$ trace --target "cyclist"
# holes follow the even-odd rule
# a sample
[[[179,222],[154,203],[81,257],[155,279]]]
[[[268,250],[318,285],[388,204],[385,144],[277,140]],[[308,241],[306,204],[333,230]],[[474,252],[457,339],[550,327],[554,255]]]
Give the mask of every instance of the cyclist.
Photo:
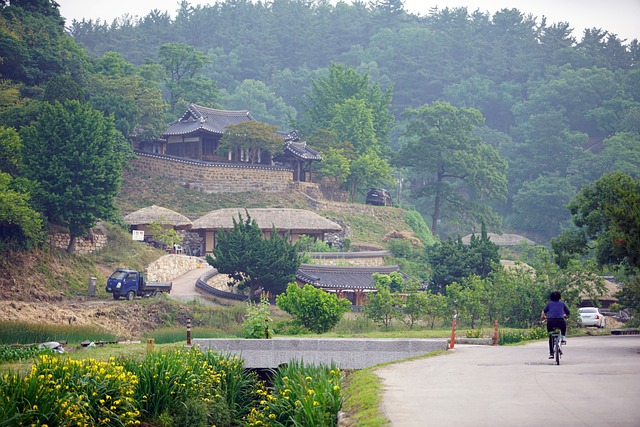
[[[565,318],[570,315],[570,311],[566,305],[561,299],[561,293],[557,291],[553,291],[549,297],[550,301],[545,306],[541,314],[541,320],[546,320],[547,330],[548,332],[552,332],[559,328],[562,336],[562,344],[566,344],[566,323]],[[553,338],[550,334],[549,339],[550,360],[554,358]]]

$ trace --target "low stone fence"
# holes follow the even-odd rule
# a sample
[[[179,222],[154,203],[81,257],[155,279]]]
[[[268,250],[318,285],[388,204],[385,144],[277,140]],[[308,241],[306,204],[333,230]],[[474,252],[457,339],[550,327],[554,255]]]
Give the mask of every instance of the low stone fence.
[[[180,276],[198,268],[198,264],[203,264],[202,258],[178,254],[168,254],[149,264],[146,270],[146,280],[151,281],[168,282]]]
[[[412,357],[421,356],[437,350],[446,350],[448,346],[446,339],[362,339],[298,338],[276,338],[272,339],[192,339],[192,344],[203,351],[214,350],[223,353],[238,355],[243,359],[247,368],[276,368],[281,365],[296,360],[315,365],[323,364],[327,365],[333,362],[341,369],[361,369],[388,362],[396,361]]]
[[[326,265],[334,265],[338,266],[347,265],[368,267],[371,266],[385,266],[385,257],[390,254],[386,251],[363,251],[361,252],[313,252],[309,253],[315,264]]]
[[[95,233],[88,237],[77,237],[75,241],[74,248],[75,253],[80,254],[89,254],[99,250],[106,246],[108,239],[106,235],[99,233]],[[66,250],[68,247],[70,239],[70,235],[65,233],[58,233],[49,235],[49,245],[55,248]]]

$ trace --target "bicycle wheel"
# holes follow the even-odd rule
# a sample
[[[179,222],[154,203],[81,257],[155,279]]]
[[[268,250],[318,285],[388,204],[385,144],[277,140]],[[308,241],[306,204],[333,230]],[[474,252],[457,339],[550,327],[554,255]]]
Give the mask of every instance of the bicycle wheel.
[[[555,344],[554,343],[555,353],[555,361],[556,365],[560,365],[561,350],[560,345],[561,347],[560,340],[561,340],[560,336],[556,336],[554,340]]]

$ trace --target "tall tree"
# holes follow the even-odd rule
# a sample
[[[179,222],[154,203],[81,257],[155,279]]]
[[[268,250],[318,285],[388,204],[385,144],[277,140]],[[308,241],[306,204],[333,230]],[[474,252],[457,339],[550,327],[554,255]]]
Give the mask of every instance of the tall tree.
[[[384,91],[376,84],[370,81],[369,75],[360,75],[352,68],[339,64],[334,64],[329,70],[328,75],[312,80],[312,90],[306,94],[301,104],[301,117],[296,125],[305,134],[310,134],[319,129],[332,129],[332,123],[337,130],[348,131],[344,134],[337,134],[340,141],[347,141],[356,134],[351,126],[357,122],[351,121],[349,126],[340,123],[342,113],[346,113],[345,109],[350,110],[348,114],[366,115],[365,127],[373,126],[375,140],[367,141],[375,152],[382,152],[382,148],[376,148],[375,145],[386,146],[393,121],[393,116],[390,109],[391,101],[391,88]],[[369,112],[362,112],[362,106]],[[356,142],[350,141],[355,146]]]
[[[38,182],[42,190],[38,195],[50,221],[69,228],[70,236],[68,252],[73,253],[76,238],[83,235],[101,219],[108,218],[115,213],[114,200],[119,191],[127,144],[116,130],[111,117],[104,117],[103,113],[77,101],[68,101],[64,103],[45,104],[36,126],[23,127],[24,159],[25,175]]]
[[[404,135],[406,141],[398,155],[398,164],[409,168],[418,176],[422,177],[422,185],[417,189],[416,196],[428,198],[432,217],[432,233],[437,234],[439,221],[445,211],[455,214],[466,222],[484,222],[491,224],[496,222],[496,216],[490,209],[482,211],[480,204],[490,200],[504,200],[506,193],[506,181],[507,162],[501,158],[496,150],[475,136],[475,129],[482,124],[483,118],[478,110],[465,108],[459,109],[446,102],[436,102],[430,106],[426,105],[419,108],[406,110],[404,116],[408,121]]]
[[[588,238],[594,240],[599,262],[604,265],[623,263],[632,268],[640,268],[640,180],[622,172],[614,172],[605,175],[590,185],[581,190],[568,206],[573,216],[574,223],[585,232]]]

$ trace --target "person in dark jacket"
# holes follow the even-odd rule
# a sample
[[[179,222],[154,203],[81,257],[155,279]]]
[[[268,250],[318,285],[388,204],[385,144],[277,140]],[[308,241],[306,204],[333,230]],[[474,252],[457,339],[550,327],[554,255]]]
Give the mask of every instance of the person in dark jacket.
[[[565,319],[570,315],[570,310],[562,300],[561,302],[561,292],[555,291],[550,294],[549,301],[544,308],[541,314],[541,318],[546,321],[547,331],[551,332],[557,329],[560,329],[562,337],[562,344],[566,344],[566,323]],[[550,334],[549,341],[550,359],[554,358],[553,340]]]

